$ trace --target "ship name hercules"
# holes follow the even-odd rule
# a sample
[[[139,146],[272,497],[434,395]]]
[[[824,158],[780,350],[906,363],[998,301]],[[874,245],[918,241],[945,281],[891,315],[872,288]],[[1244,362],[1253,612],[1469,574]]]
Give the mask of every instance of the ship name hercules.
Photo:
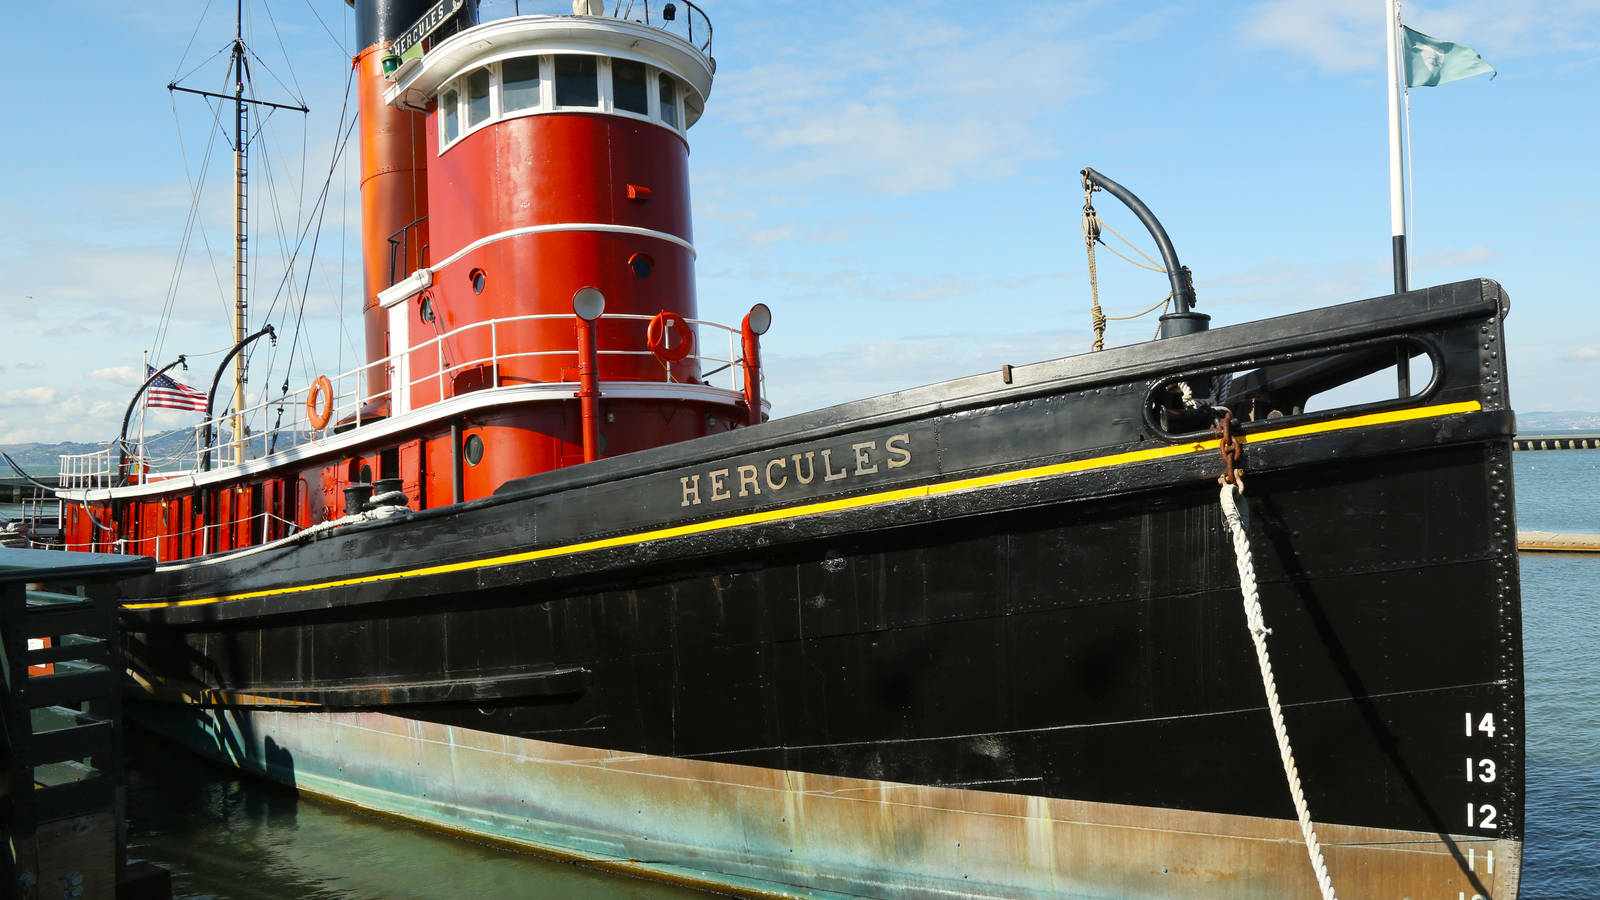
[[[909,434],[901,433],[879,440],[858,441],[844,446],[803,451],[769,458],[759,462],[734,465],[680,477],[681,508],[765,494],[775,494],[815,483],[822,484],[877,476],[909,465],[913,455]]]

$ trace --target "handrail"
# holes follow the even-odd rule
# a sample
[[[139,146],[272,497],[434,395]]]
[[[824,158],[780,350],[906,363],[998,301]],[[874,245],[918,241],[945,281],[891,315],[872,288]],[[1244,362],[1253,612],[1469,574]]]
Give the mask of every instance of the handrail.
[[[333,388],[330,423],[338,423],[339,433],[364,427],[376,420],[366,413],[371,402],[390,399],[398,392],[409,392],[430,382],[437,384],[439,400],[450,396],[455,377],[470,369],[485,367],[492,378],[484,389],[502,388],[501,364],[515,360],[570,356],[576,365],[578,347],[505,352],[500,330],[537,321],[573,322],[570,312],[506,317],[471,323],[434,336],[410,348],[330,377]],[[319,437],[306,420],[305,401],[312,388],[308,385],[275,398],[266,398],[237,412],[242,420],[270,418],[276,408],[289,413],[282,425],[246,435],[244,458],[260,458],[321,439],[334,431],[332,425]],[[726,371],[727,391],[743,394],[746,372],[741,354],[741,330],[699,318],[686,320],[699,331],[721,332],[727,340],[726,355],[705,353],[706,341],[695,341],[696,352],[677,363],[664,363],[668,383],[682,383],[677,373],[701,367],[701,384]],[[196,434],[213,433],[215,440],[201,440],[172,459],[180,465],[143,470],[152,460],[143,456],[129,467],[137,470],[135,481],[147,482],[202,472],[205,457],[233,444],[218,426],[230,413],[194,425]],[[117,469],[113,446],[98,451],[61,457],[61,489],[110,488]],[[428,372],[368,394],[369,372],[402,369],[401,363],[418,366],[423,360],[433,363]],[[490,354],[469,359],[453,360],[445,345],[456,346],[463,335],[486,332]],[[600,358],[653,357],[649,349],[600,349]],[[646,327],[652,315],[617,313],[602,317]],[[639,384],[661,383],[646,379],[624,379]]]
[[[639,23],[664,31],[686,41],[709,59],[712,53],[713,31],[711,20],[700,6],[688,0],[603,0],[603,8],[597,17],[622,19]],[[482,0],[478,8],[478,23],[525,15],[574,15],[572,0]]]

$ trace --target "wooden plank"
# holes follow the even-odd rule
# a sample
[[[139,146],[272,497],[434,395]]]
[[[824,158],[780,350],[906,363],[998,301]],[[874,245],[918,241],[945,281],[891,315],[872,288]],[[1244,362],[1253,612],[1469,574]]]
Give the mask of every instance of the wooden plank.
[[[40,824],[37,830],[38,900],[114,900],[116,892],[116,829],[114,819],[110,812],[100,812]]]
[[[1518,550],[1536,552],[1600,552],[1600,534],[1563,533],[1539,531],[1518,531]]]

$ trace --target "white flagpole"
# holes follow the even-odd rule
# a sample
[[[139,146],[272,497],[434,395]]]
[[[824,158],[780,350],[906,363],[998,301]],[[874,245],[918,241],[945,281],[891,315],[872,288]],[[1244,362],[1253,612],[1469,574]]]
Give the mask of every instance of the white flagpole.
[[[1401,144],[1401,95],[1403,80],[1400,62],[1399,17],[1399,0],[1386,0],[1386,44],[1387,48],[1390,205],[1395,292],[1402,292],[1408,290],[1405,201],[1405,181]]]
[[[146,414],[148,407],[147,398],[141,398],[140,409],[140,417],[139,434],[137,455],[140,462],[135,463],[135,471],[138,472],[138,467],[146,455]],[[148,362],[148,348],[142,352],[142,364],[139,376],[141,380],[149,377],[150,369]]]

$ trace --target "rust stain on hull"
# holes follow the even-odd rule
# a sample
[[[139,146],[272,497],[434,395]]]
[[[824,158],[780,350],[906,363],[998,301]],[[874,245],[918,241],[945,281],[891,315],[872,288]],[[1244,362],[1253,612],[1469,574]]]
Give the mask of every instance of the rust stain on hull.
[[[903,898],[959,897],[1286,898],[1319,896],[1295,821],[832,777],[706,761],[605,751],[432,724],[376,713],[233,711],[162,706],[154,723],[173,734],[194,737],[193,715],[207,720],[218,743],[199,748],[318,795],[405,819],[625,871],[752,896],[830,897],[840,894]],[[1317,823],[1330,874],[1341,895],[1349,897],[1453,897],[1478,893],[1503,900],[1516,897],[1521,845],[1513,841]],[[277,769],[266,766],[266,742],[274,744]],[[287,779],[281,761],[293,760]]]

